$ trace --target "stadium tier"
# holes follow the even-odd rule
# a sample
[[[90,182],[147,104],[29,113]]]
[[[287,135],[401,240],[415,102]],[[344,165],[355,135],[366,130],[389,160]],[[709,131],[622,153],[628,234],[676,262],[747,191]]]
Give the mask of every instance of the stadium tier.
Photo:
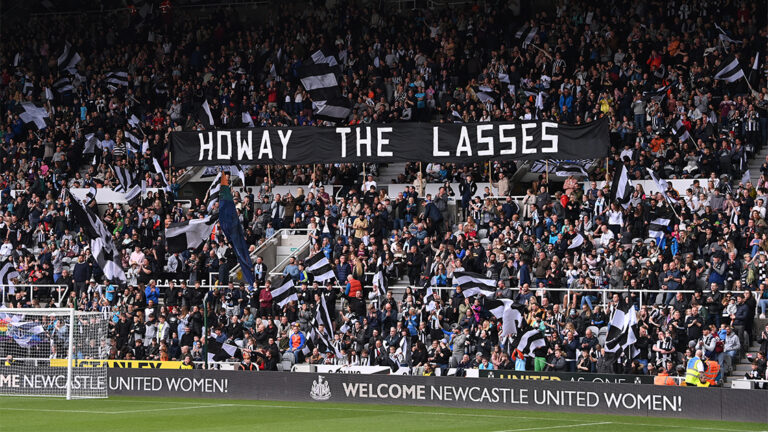
[[[733,387],[768,390],[768,222],[768,5],[765,1],[667,0],[618,1],[600,5],[585,1],[302,1],[289,5],[246,1],[110,0],[102,1],[1,3],[0,148],[0,395],[106,398],[112,385],[107,370],[153,368],[206,376],[216,370],[403,375],[455,380],[592,381],[648,386]],[[419,389],[403,386],[381,395],[371,384],[353,389],[319,376],[305,392],[319,402],[344,392],[357,398],[396,399]],[[130,378],[115,372],[117,393],[136,397]],[[554,427],[612,427],[619,423],[586,421]],[[673,411],[685,400],[663,395],[657,401]],[[213,380],[214,394],[240,387]],[[552,392],[545,399],[558,406],[564,393]]]

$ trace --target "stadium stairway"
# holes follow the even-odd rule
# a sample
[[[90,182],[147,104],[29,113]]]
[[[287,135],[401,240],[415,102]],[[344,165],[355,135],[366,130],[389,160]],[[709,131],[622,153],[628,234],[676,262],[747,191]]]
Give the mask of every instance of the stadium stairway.
[[[390,163],[385,166],[383,165],[379,167],[379,171],[376,180],[378,184],[384,184],[395,183],[399,175],[404,174],[405,172],[406,163]]]
[[[747,372],[751,370],[751,364],[753,360],[757,358],[757,354],[760,347],[759,343],[753,340],[751,345],[748,349],[745,357],[741,359],[738,363],[733,366],[733,369],[724,382],[722,387],[731,387],[732,380],[742,379]],[[763,330],[768,323],[768,319],[762,319],[756,318],[753,322],[755,337],[759,337],[760,332]]]
[[[753,184],[757,184],[761,174],[760,169],[765,160],[768,155],[768,146],[766,146],[752,158],[748,162],[748,168],[750,175],[750,179]]]

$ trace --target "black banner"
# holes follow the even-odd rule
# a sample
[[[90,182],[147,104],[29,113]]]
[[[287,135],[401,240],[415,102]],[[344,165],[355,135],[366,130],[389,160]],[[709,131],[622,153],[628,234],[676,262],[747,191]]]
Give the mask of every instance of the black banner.
[[[188,370],[138,369],[109,369],[109,396],[143,396],[288,401],[328,402],[356,404],[413,405],[463,408],[531,410],[545,412],[570,412],[590,414],[607,414],[759,422],[768,422],[768,400],[761,391],[727,389],[656,386],[632,386],[607,383],[542,381],[538,382],[473,378],[340,374]]]
[[[602,383],[653,384],[653,377],[645,375],[597,374],[599,373],[567,373],[545,372],[502,370],[479,370],[479,377],[490,378],[520,380],[552,381],[591,382]]]
[[[317,163],[401,162],[410,161],[463,162],[498,160],[581,159],[595,159],[607,157],[609,150],[609,120],[605,118],[583,125],[576,126],[540,121],[509,123],[498,122],[488,123],[458,124],[400,123],[317,128],[311,127],[260,128],[225,130],[171,132],[171,157],[173,166],[179,167],[230,164],[235,162],[245,164],[286,164],[291,165]]]

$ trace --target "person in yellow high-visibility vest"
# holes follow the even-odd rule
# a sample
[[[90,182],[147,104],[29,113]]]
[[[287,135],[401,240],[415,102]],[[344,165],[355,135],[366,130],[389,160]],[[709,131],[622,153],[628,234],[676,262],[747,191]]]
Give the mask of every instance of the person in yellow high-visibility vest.
[[[710,384],[702,379],[704,373],[706,369],[702,360],[703,354],[702,350],[697,350],[694,357],[689,360],[686,367],[686,372],[685,383],[687,386],[708,387]]]

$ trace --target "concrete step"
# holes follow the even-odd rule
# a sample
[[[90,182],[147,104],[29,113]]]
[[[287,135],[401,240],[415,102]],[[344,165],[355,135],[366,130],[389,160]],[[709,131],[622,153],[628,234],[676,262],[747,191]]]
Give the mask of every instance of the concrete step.
[[[393,183],[394,179],[395,181],[399,175],[405,173],[405,163],[391,163],[386,166],[379,167],[379,172],[376,180],[377,183],[386,184]]]

